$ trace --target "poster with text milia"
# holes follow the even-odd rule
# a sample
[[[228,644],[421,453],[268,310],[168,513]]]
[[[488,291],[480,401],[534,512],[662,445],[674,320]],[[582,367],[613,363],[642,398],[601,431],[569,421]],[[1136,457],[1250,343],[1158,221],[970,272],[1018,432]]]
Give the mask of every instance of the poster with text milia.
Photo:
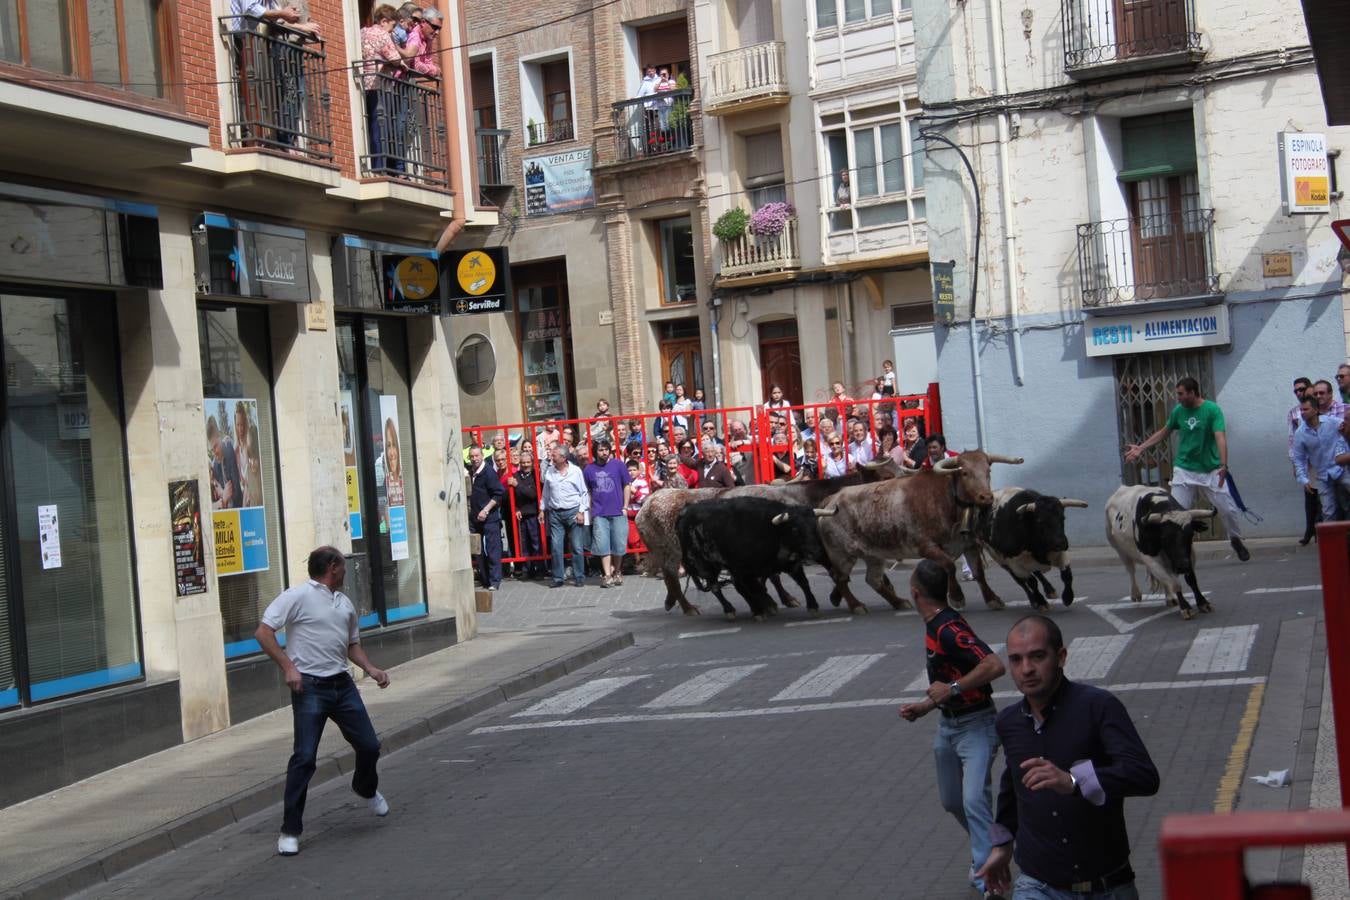
[[[262,464],[262,441],[258,421],[258,406],[256,398],[210,398],[205,401],[205,423],[210,477],[212,524],[218,577],[268,570],[270,565],[267,541],[267,531]]]
[[[401,446],[397,397],[392,395],[379,395],[382,449],[378,471],[383,480],[383,513],[390,542],[390,556],[394,561],[408,559],[409,550],[406,505],[404,487],[403,455]]]

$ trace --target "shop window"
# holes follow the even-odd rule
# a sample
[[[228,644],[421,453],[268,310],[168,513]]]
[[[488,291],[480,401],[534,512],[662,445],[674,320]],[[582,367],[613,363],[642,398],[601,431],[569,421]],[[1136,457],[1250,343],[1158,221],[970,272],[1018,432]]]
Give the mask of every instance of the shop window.
[[[131,547],[124,437],[114,305],[110,298],[62,298],[7,295],[0,297],[0,326],[7,379],[6,400],[7,502],[0,513],[0,541],[3,545],[0,594],[0,706],[18,702],[17,685],[26,682],[29,701],[40,701],[137,679],[142,675]],[[23,644],[26,670],[20,670],[8,638],[12,630]]]
[[[513,268],[519,314],[520,354],[526,420],[533,422],[572,417],[575,407],[571,376],[571,346],[565,265],[560,261]]]
[[[461,390],[473,397],[485,393],[491,385],[495,376],[496,359],[492,344],[487,337],[481,334],[472,334],[461,343],[456,358],[457,373]]]
[[[162,35],[167,33],[164,0],[0,0],[0,60],[40,70],[85,79],[102,85],[156,97],[164,96]]]
[[[205,450],[210,458],[211,482],[203,492],[203,504],[209,499],[215,539],[217,576],[226,659],[260,651],[253,635],[265,607],[287,587],[282,538],[282,525],[271,384],[270,347],[265,309],[243,307],[203,308],[198,309],[198,330],[203,380]]]
[[[659,255],[661,275],[661,304],[676,304],[694,301],[697,297],[696,270],[691,220],[687,216],[676,219],[663,220],[658,223]]]

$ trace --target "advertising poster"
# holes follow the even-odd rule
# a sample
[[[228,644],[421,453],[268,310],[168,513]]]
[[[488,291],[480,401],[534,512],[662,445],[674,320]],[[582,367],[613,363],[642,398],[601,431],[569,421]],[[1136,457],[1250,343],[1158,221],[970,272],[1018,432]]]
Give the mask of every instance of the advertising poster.
[[[270,565],[268,552],[261,458],[261,438],[258,425],[257,400],[253,398],[212,399],[205,400],[205,420],[208,456],[211,475],[211,509],[218,576],[225,576],[267,570]]]
[[[1324,214],[1330,211],[1330,187],[1331,175],[1326,136],[1320,133],[1282,132],[1278,134],[1282,170],[1282,193],[1288,214]]]
[[[391,558],[397,561],[407,559],[409,554],[407,522],[402,463],[402,451],[399,435],[399,419],[397,397],[390,395],[380,395],[379,400],[382,451],[379,466],[383,481],[384,516],[389,534]]]
[[[344,390],[340,392],[340,421],[343,445],[347,505],[350,534],[354,540],[363,538],[363,527],[355,447],[355,414],[352,391]]]
[[[592,177],[592,151],[589,148],[523,159],[526,200],[526,216],[547,215],[577,210],[595,205],[594,183]]]
[[[38,518],[42,565],[43,569],[61,568],[62,564],[58,515],[58,509],[56,505],[40,505],[38,509]]]
[[[169,482],[173,553],[177,596],[182,597],[205,593],[207,589],[202,532],[199,487],[196,479]]]

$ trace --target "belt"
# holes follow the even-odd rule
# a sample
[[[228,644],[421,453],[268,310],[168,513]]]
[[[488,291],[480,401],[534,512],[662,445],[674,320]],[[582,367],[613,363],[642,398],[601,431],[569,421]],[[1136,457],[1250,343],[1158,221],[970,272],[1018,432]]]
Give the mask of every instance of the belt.
[[[1130,883],[1135,880],[1135,874],[1127,862],[1117,869],[1103,876],[1091,880],[1076,882],[1066,885],[1050,885],[1057,890],[1086,894],[1105,892]]]
[[[309,679],[314,682],[322,684],[337,683],[350,678],[349,673],[345,671],[334,675],[324,676],[313,675],[305,673],[301,673],[303,678]]]
[[[994,705],[991,700],[971,707],[966,707],[956,710],[950,710],[944,706],[939,706],[938,708],[944,718],[953,719],[959,719],[977,713],[985,712],[994,709]]]

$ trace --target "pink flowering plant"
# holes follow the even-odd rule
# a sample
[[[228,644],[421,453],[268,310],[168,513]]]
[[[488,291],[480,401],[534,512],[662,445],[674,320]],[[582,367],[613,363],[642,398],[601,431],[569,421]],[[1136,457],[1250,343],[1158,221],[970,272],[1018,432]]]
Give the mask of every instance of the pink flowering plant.
[[[782,234],[788,222],[795,217],[795,208],[789,203],[775,201],[765,204],[754,211],[749,220],[749,229],[752,234],[761,237],[776,237]]]

